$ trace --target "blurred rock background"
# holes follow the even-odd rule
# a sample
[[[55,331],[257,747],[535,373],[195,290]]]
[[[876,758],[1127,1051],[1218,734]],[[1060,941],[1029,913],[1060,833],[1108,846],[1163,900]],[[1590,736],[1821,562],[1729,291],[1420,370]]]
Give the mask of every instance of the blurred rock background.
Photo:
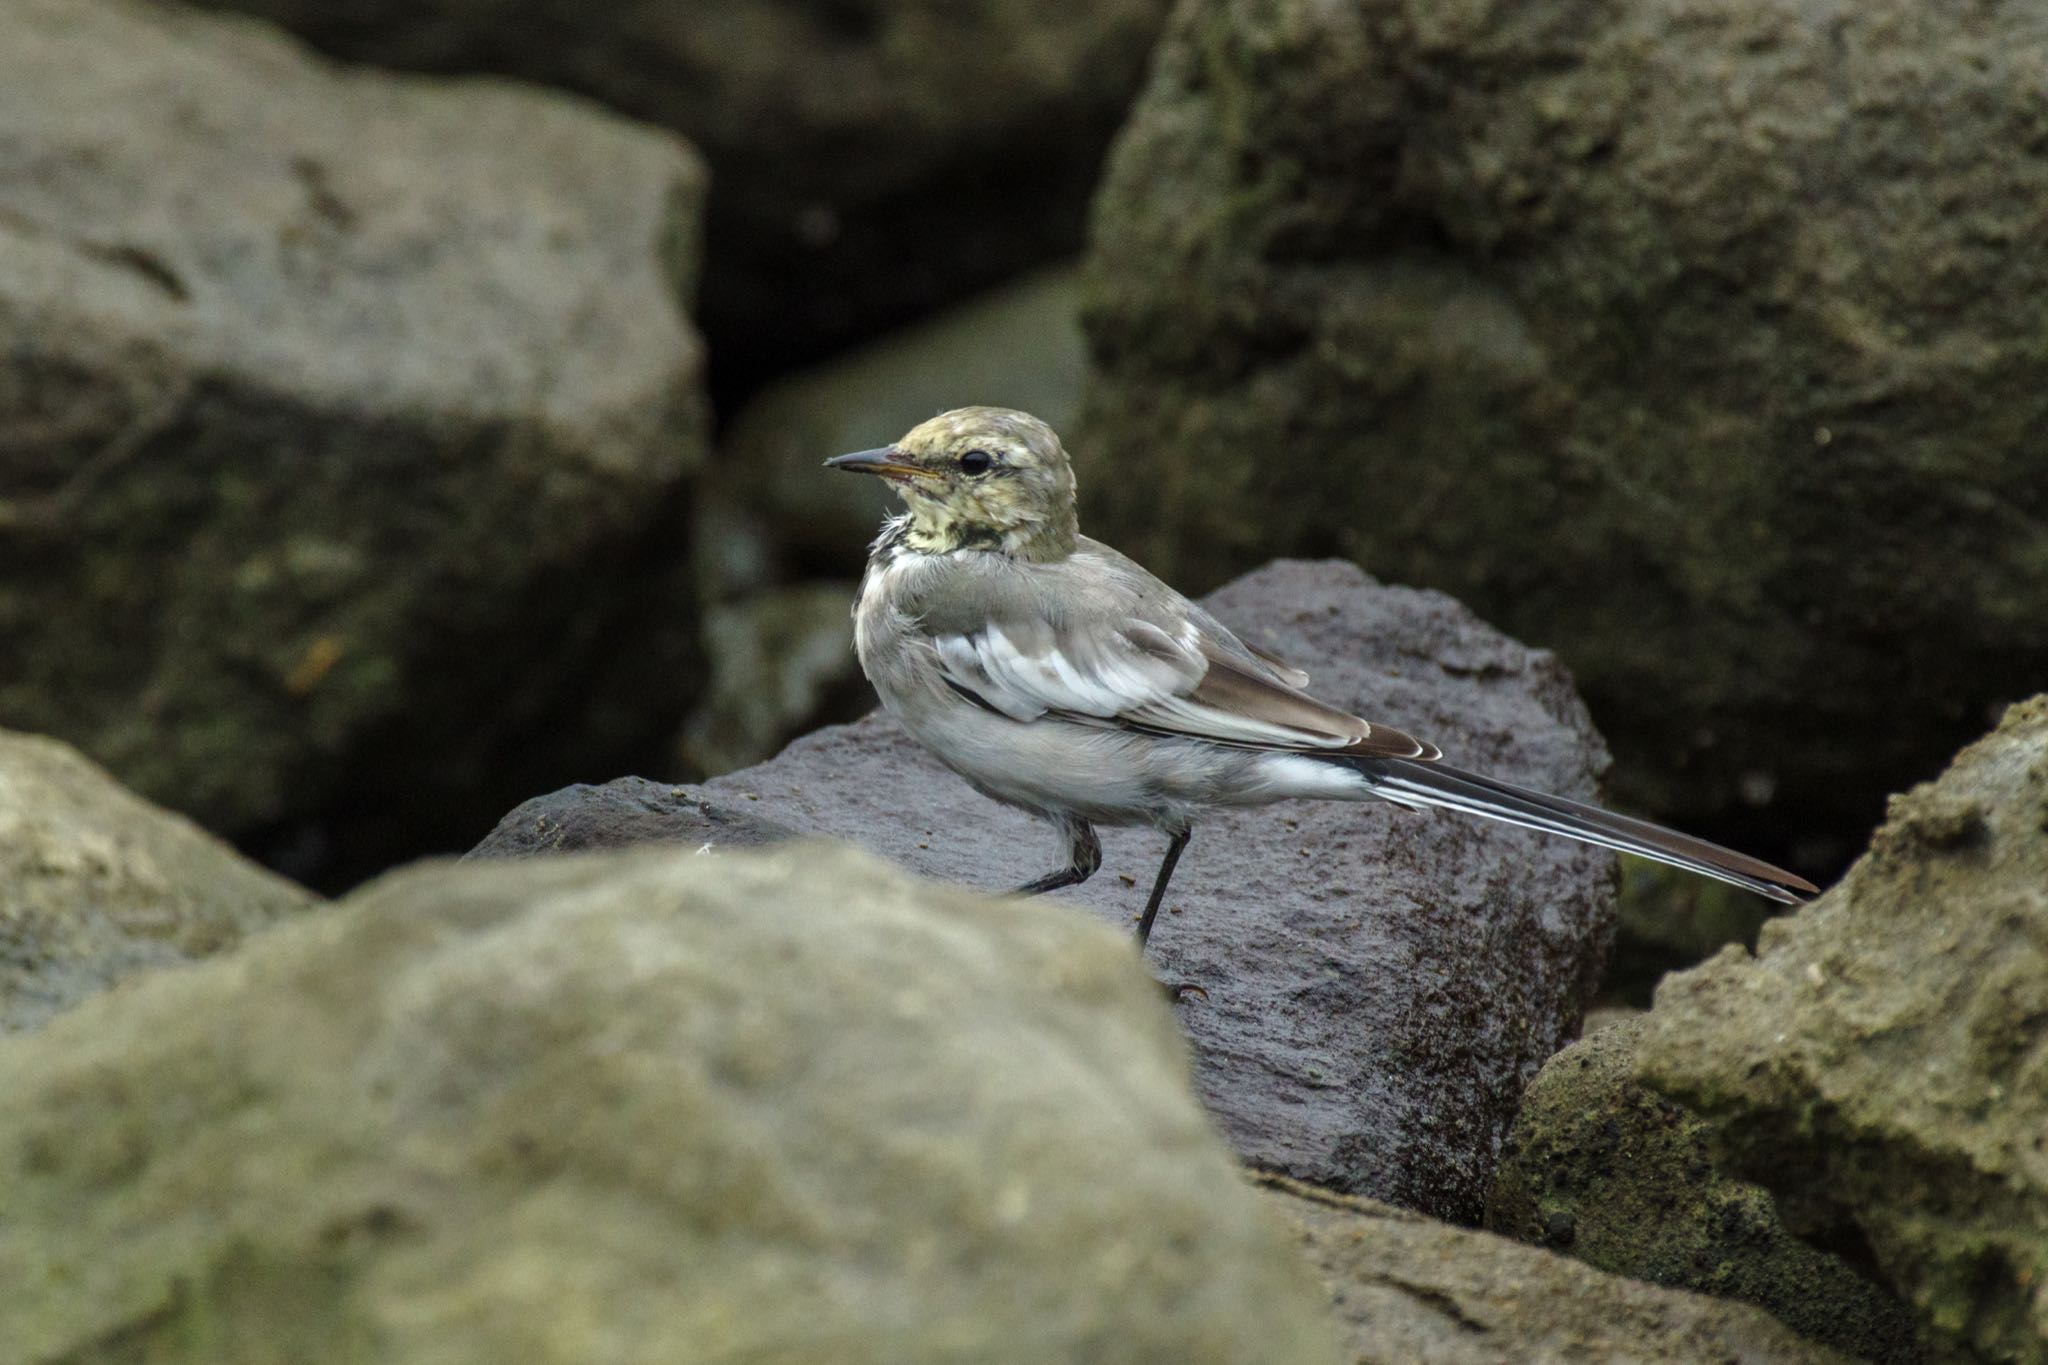
[[[1861,846],[1890,791],[1932,774],[1948,754],[2048,677],[2048,338],[2037,302],[2048,285],[2043,29],[2021,8],[1938,11],[1897,0],[1839,10],[1763,0],[1429,7],[1392,0],[1191,3],[1180,8],[1097,198],[1087,299],[1094,381],[1078,447],[1093,522],[1123,534],[1128,550],[1197,589],[1280,551],[1346,554],[1387,580],[1437,585],[1570,663],[1616,755],[1615,793],[1634,806],[1827,876]]]
[[[880,506],[816,473],[824,454],[881,442],[968,394],[1071,419],[1084,370],[1073,259],[1101,157],[1139,83],[1164,0],[1077,7],[1018,4],[283,5],[250,7],[350,65],[315,56],[269,24],[166,4],[25,0],[0,14],[0,328],[11,354],[0,394],[0,723],[71,739],[142,791],[227,835],[263,861],[333,892],[418,853],[463,849],[517,800],[565,782],[635,771],[698,777],[763,759],[800,730],[870,704],[851,657],[846,604]]]
[[[2048,33],[2023,6],[1817,8],[1781,0],[1552,0],[1512,7],[1313,0],[750,0],[582,6],[554,0],[9,0],[0,7],[0,727],[55,739],[0,742],[0,1028],[30,1030],[111,984],[331,910],[274,873],[336,896],[412,857],[467,849],[527,797],[629,774],[731,794],[790,739],[867,710],[846,613],[882,500],[816,465],[963,402],[1027,407],[1068,435],[1091,529],[1197,593],[1277,556],[1341,556],[1388,583],[1441,590],[1568,669],[1612,755],[1612,801],[1836,880],[1907,790],[2048,680]],[[1813,1357],[2043,1359],[2039,1031],[2040,713],[2031,710],[1902,806],[1831,914],[1772,924],[1755,900],[1631,864],[1612,955],[1597,915],[1571,951],[1648,1021],[1557,1055],[1538,1081],[1487,1208],[1491,1227],[1594,1265],[1673,1331],[1709,1331],[1681,1290],[1748,1300],[1825,1343]],[[1335,1240],[1399,1233],[1367,1209],[1291,1214],[1346,1302],[1449,1303],[1491,1332],[1498,1302],[1417,1260],[1493,1256],[1471,1239],[1409,1256],[1403,1291]],[[1560,992],[1486,1110],[1500,1126],[1582,1002]],[[1361,1331],[1358,1358],[1405,1358],[1425,1339]],[[763,827],[826,829],[814,812],[762,809]],[[392,895],[444,906],[462,896],[424,879]],[[1713,1347],[1774,1326],[1713,1317]],[[1431,1044],[1460,1066],[1473,1038],[1454,1031]]]

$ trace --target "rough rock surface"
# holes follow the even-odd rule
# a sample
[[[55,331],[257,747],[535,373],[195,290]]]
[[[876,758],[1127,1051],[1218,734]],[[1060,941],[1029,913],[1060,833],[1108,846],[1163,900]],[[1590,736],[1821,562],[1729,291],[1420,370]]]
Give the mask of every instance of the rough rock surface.
[[[657,843],[693,848],[726,850],[758,847],[800,837],[794,829],[776,822],[754,802],[741,799],[730,804],[708,798],[697,788],[630,777],[599,785],[581,784],[526,801],[499,821],[487,837],[463,856],[467,859],[525,858],[551,854],[606,851]]]
[[[2028,6],[1817,5],[1785,0],[1547,0],[1511,5],[1194,0],[1178,10],[1097,200],[1088,325],[1100,375],[1077,448],[1097,530],[1193,588],[1276,554],[1344,554],[1389,579],[1440,587],[1569,663],[1617,757],[1618,792],[1632,804],[1721,836],[1833,870],[1859,849],[1889,793],[1932,774],[1952,750],[2048,675],[2048,481],[2040,476],[2048,372],[2048,244],[2035,210],[2048,194],[2041,89],[2048,34]]]
[[[811,847],[755,855],[629,854],[522,865],[423,866],[379,881],[321,917],[265,935],[231,960],[158,975],[0,1046],[1,1335],[17,1358],[188,1361],[650,1362],[687,1360],[1320,1362],[1333,1359],[1317,1288],[1198,1110],[1172,1019],[1120,941],[1078,917],[922,885],[850,851]]]
[[[1478,1220],[1494,1161],[1527,1078],[1574,1032],[1613,930],[1613,859],[1585,846],[1457,817],[1333,802],[1217,814],[1197,827],[1152,940],[1153,965],[1164,980],[1200,985],[1209,997],[1183,1006],[1201,1094],[1237,1150],[1253,1164],[1470,1223]],[[1459,763],[1580,798],[1591,798],[1606,758],[1564,671],[1549,655],[1510,642],[1441,594],[1378,586],[1348,563],[1272,565],[1212,595],[1207,605],[1250,640],[1311,671],[1317,695],[1434,739]],[[1047,828],[976,795],[880,715],[800,739],[775,760],[710,782],[689,796],[735,812],[753,807],[794,830],[854,840],[926,875],[999,890],[1047,871],[1063,855]],[[1164,843],[1150,831],[1105,831],[1103,869],[1090,883],[1056,895],[1125,926],[1140,907]],[[677,837],[694,840],[705,826],[687,812]]]
[[[2048,696],[2013,707],[1995,732],[1963,751],[1941,779],[1893,799],[1889,820],[1840,886],[1796,915],[1764,926],[1757,958],[1731,949],[1660,988],[1640,1044],[1638,1075],[1708,1119],[1729,1170],[1770,1188],[1792,1230],[1858,1251],[1914,1308],[1932,1345],[1990,1360],[2048,1362]]]
[[[1351,1359],[1361,1365],[1496,1365],[1503,1361],[1588,1365],[1641,1365],[1645,1362],[1685,1362],[1689,1365],[1846,1365],[1849,1359],[1797,1336],[1755,1308],[1602,1274],[1576,1262],[1481,1232],[1451,1227],[1384,1205],[1283,1181],[1269,1183],[1269,1197],[1296,1230],[1300,1245],[1326,1281]]]
[[[1800,1241],[1785,1229],[1768,1192],[1715,1169],[1707,1125],[1684,1109],[1644,1088],[1634,1077],[1636,1044],[1645,1023],[1641,1017],[1589,1035],[1547,1062],[1528,1089],[1487,1205],[1489,1229],[1562,1252],[1617,1276],[1753,1303],[1802,1334],[1865,1360],[1904,1363],[1922,1359],[1911,1313],[1881,1286],[1839,1257]]]
[[[415,848],[545,782],[674,729],[688,701],[694,633],[687,598],[662,602],[662,624],[638,628],[650,606],[628,548],[701,457],[700,348],[682,308],[695,268],[701,170],[682,143],[558,98],[496,86],[338,73],[249,22],[110,0],[9,0],[0,24],[0,464],[0,722],[72,740],[144,794],[245,839],[311,822],[314,834],[373,863],[402,839]],[[591,661],[608,639],[631,630],[635,652],[609,667]],[[375,827],[341,828],[341,811],[370,811]]]
[[[1103,154],[1137,87],[1169,0],[1105,0],[1067,5],[1021,0],[651,0],[623,6],[556,0],[203,0],[277,20],[333,54],[389,66],[445,72],[491,71],[567,87],[686,135],[707,154],[717,186],[709,210],[703,317],[722,382],[788,367],[1077,249]]]
[[[254,866],[190,822],[140,800],[68,746],[45,738],[0,732],[0,1033],[24,1030],[139,971],[222,952],[251,932],[314,904],[311,894]]]

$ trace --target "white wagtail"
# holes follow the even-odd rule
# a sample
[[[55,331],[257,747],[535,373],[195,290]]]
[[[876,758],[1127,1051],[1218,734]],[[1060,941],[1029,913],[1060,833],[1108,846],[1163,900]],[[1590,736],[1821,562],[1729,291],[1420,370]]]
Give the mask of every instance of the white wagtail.
[[[1079,533],[1071,463],[1055,431],[1028,413],[971,406],[935,416],[888,447],[840,455],[826,467],[878,476],[894,486],[909,510],[886,521],[873,547],[854,612],[859,660],[884,705],[916,739],[982,794],[1050,821],[1068,842],[1067,865],[1017,889],[1030,895],[1083,882],[1101,865],[1094,825],[1150,825],[1170,840],[1136,931],[1143,946],[1196,817],[1208,807],[1263,804],[1293,798],[1388,801],[1409,807],[1442,807],[1553,833],[1675,865],[1792,904],[1817,892],[1811,883],[1784,869],[1666,828],[1458,769],[1435,746],[1323,703],[1305,691],[1308,676],[1246,643],[1197,605],[1118,552]]]

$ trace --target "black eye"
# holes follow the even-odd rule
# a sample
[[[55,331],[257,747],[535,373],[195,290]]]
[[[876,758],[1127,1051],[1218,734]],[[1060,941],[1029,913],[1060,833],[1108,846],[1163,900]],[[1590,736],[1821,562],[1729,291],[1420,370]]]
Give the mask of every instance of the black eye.
[[[963,472],[971,476],[979,476],[989,471],[995,463],[993,456],[985,451],[977,449],[968,451],[959,457],[958,463]]]

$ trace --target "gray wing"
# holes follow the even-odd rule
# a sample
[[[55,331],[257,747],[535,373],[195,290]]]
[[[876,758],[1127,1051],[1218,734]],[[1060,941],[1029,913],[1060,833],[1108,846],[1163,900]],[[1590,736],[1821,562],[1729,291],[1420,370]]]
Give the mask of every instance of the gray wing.
[[[1085,540],[1079,553],[1053,564],[1020,564],[991,555],[954,580],[941,599],[922,602],[915,613],[947,686],[992,710],[1023,722],[1051,716],[1244,747],[1424,759],[1441,757],[1436,747],[1326,704],[1301,689],[1307,675],[1253,651],[1220,623],[1118,553]]]

